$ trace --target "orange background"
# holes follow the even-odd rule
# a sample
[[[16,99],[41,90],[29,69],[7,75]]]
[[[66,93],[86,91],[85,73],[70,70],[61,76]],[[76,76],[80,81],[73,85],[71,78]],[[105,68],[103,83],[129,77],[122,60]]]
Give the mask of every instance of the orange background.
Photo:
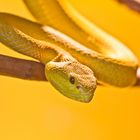
[[[27,81],[8,77],[0,76],[0,140],[71,140],[140,140],[140,88],[126,88],[122,89],[111,87],[98,87],[93,100],[88,104],[80,103],[66,98],[57,91],[47,82],[43,82]],[[128,45],[140,60],[140,14],[131,11],[124,6],[118,4],[113,0],[104,0],[70,0],[78,10],[92,21]],[[21,0],[0,0],[0,12],[6,12],[11,13],[34,20],[33,18],[26,8]],[[0,53],[22,58],[29,58],[12,51],[5,47],[4,45],[0,44]]]

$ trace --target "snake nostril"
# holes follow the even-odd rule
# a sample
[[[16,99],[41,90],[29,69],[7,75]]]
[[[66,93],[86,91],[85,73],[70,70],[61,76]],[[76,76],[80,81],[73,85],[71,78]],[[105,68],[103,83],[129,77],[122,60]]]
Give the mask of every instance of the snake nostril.
[[[78,89],[80,89],[82,87],[79,85],[75,87]]]

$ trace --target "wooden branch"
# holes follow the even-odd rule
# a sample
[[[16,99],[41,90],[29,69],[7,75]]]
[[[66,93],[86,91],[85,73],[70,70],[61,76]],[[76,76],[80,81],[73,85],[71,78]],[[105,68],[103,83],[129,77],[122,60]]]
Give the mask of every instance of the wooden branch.
[[[140,66],[137,71],[137,81],[135,85],[133,86],[140,86]]]
[[[126,5],[133,10],[136,10],[134,11],[140,12],[140,0],[116,0],[119,2]]]
[[[38,62],[26,60],[15,58],[7,56],[5,56],[0,54],[0,75],[10,76],[18,78],[31,80],[44,81],[46,80],[44,72],[44,65]]]

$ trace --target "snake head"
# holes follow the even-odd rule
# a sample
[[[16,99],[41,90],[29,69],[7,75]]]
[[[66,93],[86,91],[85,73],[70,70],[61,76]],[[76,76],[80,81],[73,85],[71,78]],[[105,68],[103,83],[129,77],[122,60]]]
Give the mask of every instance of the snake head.
[[[96,78],[95,78],[92,70],[86,66],[76,61],[57,62],[56,62],[50,61],[52,62],[47,63],[45,69],[46,77],[51,84],[64,95],[72,99],[83,102],[90,102],[91,98],[92,99],[94,92],[96,88]]]

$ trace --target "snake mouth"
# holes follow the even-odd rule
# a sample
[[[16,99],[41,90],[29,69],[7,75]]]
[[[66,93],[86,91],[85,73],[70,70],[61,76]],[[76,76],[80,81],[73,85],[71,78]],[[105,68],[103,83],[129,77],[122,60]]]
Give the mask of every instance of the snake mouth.
[[[75,100],[80,102],[87,103],[88,103],[93,99],[94,93],[96,89],[96,88],[96,87],[89,90],[80,89],[80,93],[78,94],[74,93],[70,93],[66,95],[67,97]]]
[[[96,89],[87,90],[89,91],[82,89],[79,90],[81,91],[77,90],[75,91],[71,90],[71,92],[67,92],[69,91],[67,87],[65,90],[63,86],[62,88],[61,83],[60,85],[55,81],[57,80],[51,79],[50,82],[54,87],[58,90],[65,96],[71,99],[81,102],[85,103],[89,103],[92,99],[94,94],[94,90]]]
[[[88,103],[91,101],[94,95],[94,93],[96,89],[96,86],[95,88],[88,91],[89,92],[84,93],[83,98],[84,96],[83,101],[83,102]]]
[[[92,93],[87,95],[86,95],[82,102],[89,103],[92,99],[94,95],[94,93]]]
[[[89,103],[92,99],[94,95],[94,93],[89,93],[91,94],[87,93],[86,94],[84,93],[83,95],[71,94],[68,95],[67,93],[67,97],[75,100],[81,102],[85,103]]]

